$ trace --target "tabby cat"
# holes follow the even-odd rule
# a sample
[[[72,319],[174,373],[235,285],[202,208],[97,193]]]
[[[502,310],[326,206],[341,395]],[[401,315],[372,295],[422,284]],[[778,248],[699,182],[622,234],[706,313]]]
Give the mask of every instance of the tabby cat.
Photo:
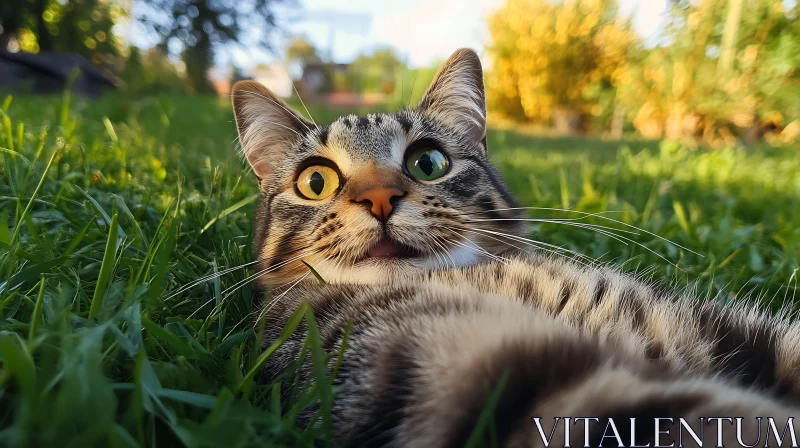
[[[308,121],[263,86],[251,81],[238,82],[231,93],[242,149],[257,178],[262,197],[255,221],[254,254],[259,263],[256,274],[272,298],[262,309],[268,343],[278,339],[287,320],[302,302],[308,303],[315,314],[325,351],[339,352],[348,321],[352,323],[344,359],[336,374],[332,429],[337,442],[351,446],[461,447],[468,441],[489,398],[495,394],[491,439],[500,446],[543,446],[542,434],[555,446],[617,446],[616,440],[607,438],[609,418],[624,438],[634,429],[637,444],[678,442],[678,419],[661,427],[673,432],[658,434],[652,424],[654,418],[744,418],[743,441],[765,443],[768,426],[757,425],[756,417],[773,417],[786,447],[800,400],[800,327],[785,316],[772,317],[743,305],[725,308],[630,277],[610,268],[525,250],[525,217],[487,157],[486,114],[481,64],[474,51],[459,50],[445,62],[416,109],[339,118],[327,127]],[[262,381],[279,381],[284,370],[296,362],[306,337],[303,325],[269,361]],[[552,429],[556,417],[598,417],[587,433],[577,424],[570,433]],[[719,433],[709,422],[698,438],[703,446],[716,446]],[[723,427],[720,441],[736,447],[736,431]],[[310,361],[299,368],[306,379],[312,378]],[[683,436],[681,444],[691,446],[699,441]],[[300,418],[309,424],[313,408]],[[320,283],[308,265],[326,281]]]

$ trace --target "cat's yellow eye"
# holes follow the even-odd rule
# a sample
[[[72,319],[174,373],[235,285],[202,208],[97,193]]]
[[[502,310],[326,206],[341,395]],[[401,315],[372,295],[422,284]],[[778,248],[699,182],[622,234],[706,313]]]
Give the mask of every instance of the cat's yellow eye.
[[[422,147],[409,152],[406,159],[406,168],[409,174],[415,178],[425,181],[430,181],[441,177],[447,173],[449,168],[449,159],[443,153],[436,149],[430,148]]]
[[[322,200],[328,198],[336,192],[339,186],[339,177],[336,171],[330,167],[323,165],[316,165],[305,168],[299,175],[296,184],[300,194],[305,198],[313,200]]]

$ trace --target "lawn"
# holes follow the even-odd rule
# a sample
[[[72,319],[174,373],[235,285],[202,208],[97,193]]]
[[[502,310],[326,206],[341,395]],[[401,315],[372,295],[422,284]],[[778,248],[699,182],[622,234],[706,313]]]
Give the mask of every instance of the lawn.
[[[90,102],[67,97],[6,99],[0,117],[0,404],[0,446],[136,446],[140,445],[235,446],[309,445],[326,438],[325,431],[297,429],[293,423],[298,411],[319,397],[328,382],[313,387],[297,384],[297,399],[281,402],[276,386],[256,384],[254,377],[270,352],[262,346],[253,311],[258,300],[247,282],[248,269],[237,269],[204,281],[196,280],[250,262],[251,213],[258,195],[254,180],[234,150],[235,128],[228,102],[208,97],[147,98],[109,97]],[[693,151],[676,144],[643,141],[613,142],[584,139],[549,139],[496,129],[489,134],[490,153],[522,205],[530,206],[532,219],[583,218],[579,221],[533,222],[534,238],[680,287],[695,284],[700,296],[717,300],[751,300],[775,309],[795,306],[800,250],[800,152],[799,148]],[[311,108],[316,120],[330,120],[334,111]],[[603,234],[586,229],[584,223],[611,227]],[[311,334],[310,353],[318,345]]]

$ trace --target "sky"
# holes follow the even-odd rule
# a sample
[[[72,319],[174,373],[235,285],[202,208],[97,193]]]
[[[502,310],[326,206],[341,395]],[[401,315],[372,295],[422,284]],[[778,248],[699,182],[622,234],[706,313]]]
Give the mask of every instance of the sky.
[[[284,31],[275,46],[282,50],[293,36],[304,35],[325,54],[332,51],[334,62],[349,62],[359,54],[378,47],[392,46],[410,67],[427,66],[442,61],[455,50],[462,47],[470,47],[481,53],[488,39],[486,17],[502,5],[505,0],[297,0],[301,7],[278,11],[279,21]],[[667,0],[618,0],[624,15],[634,14],[634,27],[645,39],[654,37],[666,14]],[[228,46],[217,55],[217,65],[224,68],[233,65],[246,69],[256,65],[277,62],[273,54],[263,49]],[[152,47],[157,41],[157,37],[149,34],[143,27],[132,25],[124,32],[130,42],[144,48]],[[134,10],[143,2],[134,2]]]
[[[305,35],[325,54],[332,50],[334,61],[339,62],[349,62],[361,53],[378,47],[391,45],[411,67],[427,66],[442,60],[455,50],[462,47],[469,47],[481,52],[488,40],[488,33],[485,17],[503,4],[502,0],[301,0],[302,10],[284,14],[284,25],[288,35]],[[652,37],[659,28],[665,15],[667,0],[619,0],[623,14],[634,14],[634,28],[645,38]],[[238,66],[246,68],[259,63],[270,63],[273,58],[268,52],[257,50],[236,49],[222,59],[233,60]]]

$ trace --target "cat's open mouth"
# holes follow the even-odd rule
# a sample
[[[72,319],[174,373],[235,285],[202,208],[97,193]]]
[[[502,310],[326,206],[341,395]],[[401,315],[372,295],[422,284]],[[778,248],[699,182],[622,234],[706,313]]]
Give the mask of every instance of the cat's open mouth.
[[[394,240],[388,237],[384,237],[369,248],[366,254],[366,258],[411,258],[423,256],[422,252],[417,249]]]

